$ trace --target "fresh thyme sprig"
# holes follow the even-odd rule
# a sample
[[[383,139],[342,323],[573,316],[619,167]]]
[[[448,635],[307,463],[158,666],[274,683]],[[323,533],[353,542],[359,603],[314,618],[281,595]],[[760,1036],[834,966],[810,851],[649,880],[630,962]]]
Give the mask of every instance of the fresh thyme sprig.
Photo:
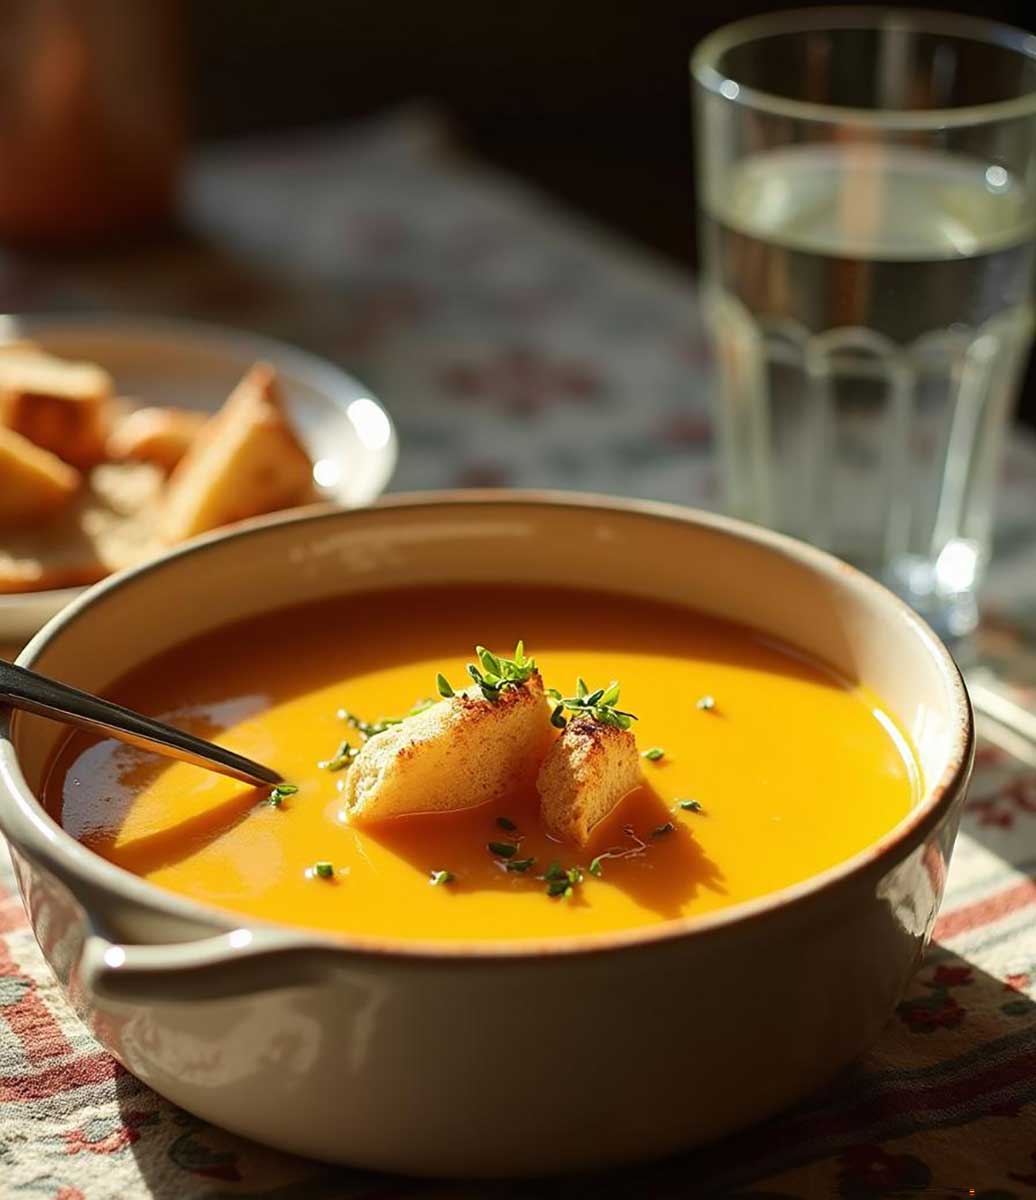
[[[491,840],[486,844],[489,852],[496,857],[498,866],[510,872],[524,872],[533,866],[536,860],[532,857],[519,859],[515,857],[521,848],[521,844],[524,839],[515,822],[506,816],[500,815],[495,818],[495,825],[510,834],[512,841]]]
[[[377,721],[371,722],[364,720],[344,707],[337,710],[336,717],[345,722],[357,732],[364,743],[372,738],[401,723],[408,717],[417,715],[431,707],[436,702],[429,697],[415,703],[405,716],[380,717]],[[318,767],[333,772],[339,771],[349,766],[360,751],[360,747],[353,745],[350,739],[346,738],[341,741],[333,754],[329,759],[318,762]]]
[[[339,709],[336,715],[357,731],[364,740],[368,740],[392,727],[400,724],[408,717],[418,715],[434,705],[435,701],[430,698],[425,698],[418,701],[403,716],[384,716],[373,722],[366,721],[350,711],[344,708]]]
[[[535,660],[526,656],[523,640],[518,641],[513,658],[499,657],[480,644],[476,649],[478,664],[472,663],[467,664],[467,671],[485,699],[494,703],[498,701],[502,692],[508,688],[516,688],[527,682],[537,669]],[[442,673],[436,676],[436,687],[441,697],[449,698],[455,695],[455,690]]]
[[[561,897],[570,898],[574,893],[575,888],[583,883],[584,876],[581,868],[577,866],[568,868],[563,868],[557,860],[550,863],[545,873],[537,878],[547,884],[546,892],[549,897],[556,898]]]
[[[349,739],[341,741],[331,758],[317,762],[318,767],[333,772],[339,771],[348,766],[359,753],[359,748],[352,745]]]
[[[269,805],[276,808],[280,808],[284,800],[298,792],[298,787],[292,783],[282,782],[271,789],[268,795],[267,801]]]
[[[565,697],[556,689],[548,689],[548,695],[556,702],[550,718],[553,725],[563,729],[567,722],[563,714],[568,711],[576,715],[586,715],[601,723],[625,730],[629,729],[633,721],[638,719],[635,714],[616,708],[620,695],[620,684],[614,680],[607,686],[591,691],[583,678],[578,677],[575,696]]]

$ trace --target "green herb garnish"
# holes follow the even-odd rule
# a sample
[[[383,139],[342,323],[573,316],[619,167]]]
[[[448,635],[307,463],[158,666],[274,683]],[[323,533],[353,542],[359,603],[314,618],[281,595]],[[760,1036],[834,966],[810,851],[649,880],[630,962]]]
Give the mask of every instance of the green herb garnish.
[[[316,876],[323,879],[328,879],[334,877],[334,866],[330,861],[324,860],[320,860],[315,863],[313,867],[313,871]]]
[[[703,807],[699,801],[692,799],[681,799],[677,801],[678,806],[681,810],[699,813],[703,811]]]
[[[498,816],[495,823],[501,828],[510,832],[515,832],[517,829],[517,824],[505,816]]]
[[[355,747],[346,739],[341,742],[331,758],[317,763],[319,768],[334,772],[345,769],[359,753],[359,748]]]
[[[516,688],[527,682],[536,671],[535,660],[526,657],[524,643],[520,640],[517,644],[513,658],[509,659],[495,655],[484,646],[476,646],[477,664],[468,664],[466,669],[485,699],[494,702],[499,700],[502,691],[508,688]],[[441,695],[451,697],[454,693],[452,687],[441,673],[436,678],[437,687]]]
[[[696,706],[699,710],[706,711],[710,711],[714,709],[716,705],[716,701],[712,695],[705,695],[697,699]]]
[[[523,859],[512,859],[506,863],[506,870],[516,872],[524,872],[530,869],[536,861],[534,857],[530,857]]]
[[[672,822],[668,821],[652,830],[650,836],[653,838],[658,838],[675,832],[676,827]]]
[[[274,786],[270,791],[266,801],[273,807],[279,808],[284,799],[298,792],[298,786],[285,782]]]
[[[439,695],[444,698],[451,698],[455,695],[455,691],[442,673],[438,673],[436,677],[436,685]]]
[[[637,720],[636,715],[616,708],[620,694],[620,684],[614,680],[605,688],[599,688],[591,691],[583,678],[578,677],[575,696],[564,697],[557,689],[548,689],[548,695],[557,703],[551,715],[552,723],[563,729],[565,722],[562,712],[567,710],[577,715],[586,715],[601,723],[625,730],[630,728],[632,721]]]
[[[337,716],[355,729],[365,741],[401,723],[408,717],[418,715],[434,705],[435,700],[431,698],[425,698],[418,701],[402,716],[384,716],[373,722],[369,722],[361,718],[349,710],[343,708],[338,710]]]
[[[574,893],[574,889],[583,882],[583,872],[579,867],[563,868],[557,860],[551,862],[544,874],[538,878],[547,883],[546,893],[552,898],[563,897],[571,897]]]
[[[437,702],[431,698],[424,698],[413,705],[405,716],[382,717],[373,722],[366,721],[343,707],[337,711],[336,716],[355,729],[360,736],[363,743],[392,727],[401,724],[406,717],[418,715],[433,706]],[[360,748],[351,744],[350,739],[344,739],[330,758],[317,764],[319,768],[335,772],[347,768],[360,752]]]
[[[433,870],[430,874],[429,884],[432,886],[439,886],[449,884],[455,880],[455,876],[450,870]]]
[[[507,859],[512,858],[518,850],[518,846],[513,843],[494,841],[490,841],[487,845],[488,850],[493,854],[499,857]]]
[[[661,760],[664,756],[665,752],[663,748],[656,746],[648,749],[642,752],[641,757],[653,762]]]

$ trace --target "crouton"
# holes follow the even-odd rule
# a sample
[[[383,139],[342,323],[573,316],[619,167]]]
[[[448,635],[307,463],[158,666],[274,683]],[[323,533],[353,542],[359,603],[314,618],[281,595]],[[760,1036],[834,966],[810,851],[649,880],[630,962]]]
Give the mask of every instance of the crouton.
[[[37,446],[17,432],[0,426],[0,528],[13,528],[34,523],[52,516],[67,504],[82,482],[79,472],[48,451]]]
[[[76,468],[85,469],[103,460],[111,416],[112,379],[107,372],[94,364],[69,362],[31,349],[9,350],[0,355],[0,424],[14,430]]]
[[[170,477],[161,523],[162,536],[166,542],[177,542],[226,524],[307,502],[314,498],[311,461],[285,416],[275,369],[259,363],[248,372],[217,414],[207,421]]]
[[[205,414],[194,411],[169,407],[143,407],[130,412],[116,421],[106,445],[107,458],[115,462],[132,461],[152,463],[166,474],[170,473],[186,454],[207,419]]]
[[[552,732],[541,678],[536,672],[523,686],[504,688],[497,701],[487,701],[474,689],[440,702],[367,740],[347,772],[344,791],[345,807],[349,820],[364,823],[413,814],[468,809],[501,797],[512,790],[531,786]]]
[[[641,781],[640,764],[634,735],[629,731],[599,722],[589,717],[579,717],[570,721],[547,755],[538,774],[537,787],[541,800],[541,814],[547,833],[581,846],[586,844],[593,828]]]
[[[81,527],[77,514],[66,511],[43,527],[14,533],[0,538],[0,594],[22,593],[92,584],[103,578],[107,572],[89,539]],[[40,536],[45,527],[47,537]],[[79,508],[78,499],[72,507]]]
[[[160,471],[148,464],[106,464],[94,469],[88,482],[57,515],[45,522],[22,530],[5,531],[0,541],[0,594],[76,586],[92,583],[161,549],[154,531],[156,502],[164,479]],[[0,464],[0,494],[3,490],[4,467]]]

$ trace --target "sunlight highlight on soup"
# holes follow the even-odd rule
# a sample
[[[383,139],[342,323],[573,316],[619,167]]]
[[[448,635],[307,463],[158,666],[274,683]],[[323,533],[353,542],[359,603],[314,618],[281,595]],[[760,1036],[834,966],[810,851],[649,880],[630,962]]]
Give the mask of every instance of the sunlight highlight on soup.
[[[750,630],[680,609],[601,593],[501,586],[414,589],[349,597],[240,623],[160,656],[110,690],[114,698],[275,766],[298,790],[269,802],[268,793],[107,740],[75,734],[61,747],[48,772],[45,801],[64,828],[102,857],[171,891],[236,913],[333,932],[418,939],[507,940],[590,934],[705,914],[809,878],[866,848],[900,821],[921,793],[916,755],[876,697]],[[345,821],[344,797],[350,764],[332,760],[344,737],[356,734],[338,712],[344,708],[368,721],[438,698],[437,673],[463,687],[476,642],[509,655],[522,637],[547,686],[573,696],[580,675],[594,686],[621,681],[621,709],[633,713],[642,780],[580,845],[552,839],[543,827],[537,791],[528,774],[497,801],[458,812],[412,815],[363,826]]]

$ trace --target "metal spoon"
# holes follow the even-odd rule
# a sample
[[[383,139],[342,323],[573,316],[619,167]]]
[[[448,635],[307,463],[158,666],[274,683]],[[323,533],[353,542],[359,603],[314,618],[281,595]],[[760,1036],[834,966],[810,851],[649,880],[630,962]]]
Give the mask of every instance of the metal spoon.
[[[24,668],[0,660],[0,702],[51,719],[105,733],[128,744],[223,774],[253,785],[268,786],[282,782],[282,776],[269,768],[227,749],[118,705]]]

